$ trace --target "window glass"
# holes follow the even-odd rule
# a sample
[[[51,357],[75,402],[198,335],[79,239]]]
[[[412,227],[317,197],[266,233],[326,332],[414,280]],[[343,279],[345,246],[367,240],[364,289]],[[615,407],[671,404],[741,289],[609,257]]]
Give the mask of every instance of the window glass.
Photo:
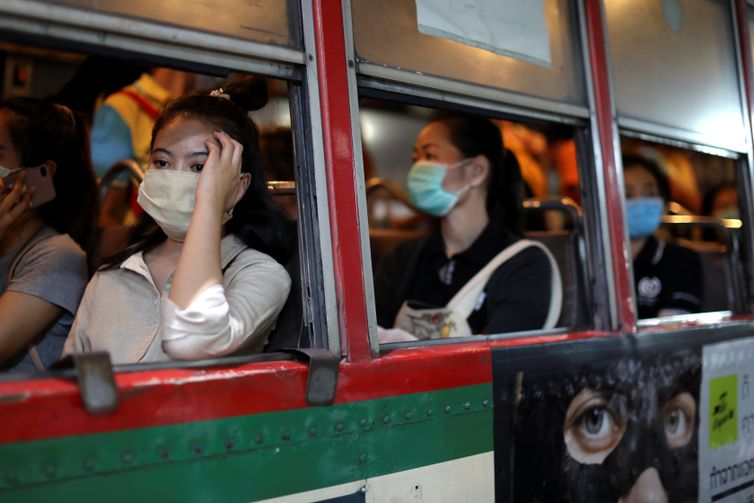
[[[589,309],[583,241],[583,219],[579,198],[579,178],[573,128],[547,124],[534,125],[497,118],[469,117],[452,112],[370,99],[362,101],[360,112],[375,289],[376,308],[381,343],[405,340],[451,338],[471,334],[489,334],[562,327],[582,327],[589,324]],[[491,265],[489,275],[476,275],[506,248],[516,243],[508,260]],[[554,315],[550,310],[556,303],[560,306]]]
[[[39,210],[29,218],[39,220],[42,230],[31,233],[21,218],[11,232],[0,234],[0,294],[36,298],[37,305],[19,304],[18,309],[5,309],[12,304],[3,302],[2,321],[3,339],[24,338],[17,348],[0,347],[0,370],[31,371],[38,368],[35,351],[46,368],[56,362],[67,340],[73,340],[72,350],[107,349],[114,364],[147,363],[177,364],[181,361],[253,355],[286,347],[311,345],[303,324],[296,180],[300,176],[294,156],[296,136],[292,130],[288,82],[261,76],[228,72],[223,75],[205,75],[145,62],[136,55],[131,59],[72,52],[0,41],[0,66],[3,72],[0,115],[0,165],[12,173],[3,172],[3,201],[22,168],[28,184],[44,188],[45,169],[50,169],[53,189],[50,202],[40,201]],[[222,349],[214,343],[202,348],[190,344],[189,353],[171,352],[165,344],[169,337],[156,329],[166,326],[168,300],[178,264],[165,268],[158,264],[168,241],[179,246],[177,258],[185,251],[186,228],[194,211],[193,203],[183,209],[170,205],[175,201],[197,197],[195,188],[208,157],[207,136],[222,126],[179,116],[164,123],[152,141],[153,120],[171,100],[197,93],[208,98],[209,92],[221,88],[228,92],[235,87],[234,98],[243,95],[243,106],[259,129],[260,147],[253,170],[260,188],[253,187],[243,168],[240,185],[250,184],[225,215],[227,236],[220,243],[224,294],[232,316],[250,330],[226,337],[230,350]],[[59,124],[79,157],[75,163],[66,157],[72,149],[55,149],[49,153],[56,167],[50,168],[47,157],[36,159],[37,134],[19,137],[14,132],[26,122],[27,109],[47,100],[66,106],[49,105],[39,109],[54,116],[49,122]],[[41,318],[49,315],[53,328],[42,327],[35,333],[25,333],[23,323],[12,320],[29,320],[29,308]],[[57,263],[28,265],[41,244],[53,247],[49,256],[61,258]],[[242,309],[250,295],[259,295],[254,305],[269,303],[264,319]],[[249,239],[246,232],[261,219],[270,224],[265,237]],[[259,196],[263,191],[270,196],[270,206],[265,209],[250,207],[249,196]],[[260,290],[248,275],[256,263],[266,265],[256,273],[269,276]],[[156,175],[168,172],[186,175],[155,185]],[[160,234],[160,229],[172,239],[159,238],[150,246],[148,236]],[[204,107],[227,103],[222,95]],[[54,213],[46,209],[56,201],[63,205]],[[28,351],[26,341],[34,341],[34,352]],[[198,333],[215,333],[204,326]],[[246,151],[254,153],[252,139]],[[181,180],[192,178],[186,187]],[[170,191],[175,197],[161,197]],[[218,325],[218,335],[226,330]]]
[[[743,237],[743,224],[739,199],[739,184],[734,160],[685,149],[656,144],[625,137],[622,141],[627,218],[639,319],[712,311],[740,311],[743,301],[743,293],[740,244]]]
[[[545,0],[545,12],[552,62],[549,68],[438,37],[418,32],[416,7],[414,0],[389,0],[378,2],[366,0],[353,0],[351,4],[354,42],[359,60],[424,74],[433,75],[577,105],[586,105],[586,100],[575,4],[566,0]]]
[[[710,145],[743,152],[746,144],[737,73],[735,43],[729,2],[722,0],[701,0],[692,2],[644,0],[605,0],[612,78],[619,121],[628,129],[645,129],[649,127],[671,128],[672,132],[659,132],[664,136],[671,135],[690,142]],[[635,124],[630,120],[637,120],[651,125]]]

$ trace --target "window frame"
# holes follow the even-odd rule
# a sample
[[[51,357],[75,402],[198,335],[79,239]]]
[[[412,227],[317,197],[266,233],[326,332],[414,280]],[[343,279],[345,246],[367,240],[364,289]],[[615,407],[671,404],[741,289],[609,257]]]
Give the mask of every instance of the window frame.
[[[294,149],[297,206],[300,210],[297,225],[302,296],[302,330],[308,335],[311,345],[338,355],[342,352],[338,323],[338,307],[333,269],[333,251],[329,207],[327,198],[328,178],[324,165],[323,144],[317,66],[305,63],[313,59],[311,49],[314,45],[314,25],[310,6],[306,3],[301,6],[302,37],[305,50],[297,50],[235,39],[183,28],[169,28],[177,34],[173,40],[165,42],[157,37],[162,27],[151,22],[30,0],[28,9],[21,10],[19,4],[27,7],[27,2],[11,1],[0,6],[0,37],[32,45],[48,46],[85,54],[108,54],[181,67],[198,73],[221,74],[237,71],[286,80],[288,86]],[[136,372],[180,368],[193,369],[292,359],[284,353],[263,353],[258,355],[232,356],[187,362],[179,361],[114,365],[114,372]],[[0,380],[21,380],[70,375],[70,371],[50,369],[36,373],[11,372]]]

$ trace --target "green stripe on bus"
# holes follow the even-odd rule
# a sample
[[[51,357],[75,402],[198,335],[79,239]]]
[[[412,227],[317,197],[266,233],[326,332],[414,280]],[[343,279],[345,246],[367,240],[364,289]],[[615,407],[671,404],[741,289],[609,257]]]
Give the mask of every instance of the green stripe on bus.
[[[492,451],[492,408],[491,383],[337,405],[148,428],[4,445],[0,447],[0,499],[4,501],[73,501],[79,499],[111,501],[250,501],[306,491]]]

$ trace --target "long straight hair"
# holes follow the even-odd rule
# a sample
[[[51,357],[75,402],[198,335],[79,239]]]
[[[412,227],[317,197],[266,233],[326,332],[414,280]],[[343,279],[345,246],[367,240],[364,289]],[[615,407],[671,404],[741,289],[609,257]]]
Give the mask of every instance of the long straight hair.
[[[96,243],[94,230],[98,211],[97,187],[90,159],[88,131],[84,121],[76,117],[69,108],[45,100],[23,97],[0,102],[0,109],[9,112],[7,125],[11,143],[21,153],[21,167],[36,167],[50,160],[55,162],[56,169],[52,179],[56,194],[55,198],[39,207],[38,214],[44,223],[62,234],[69,234],[82,248],[91,262]]]

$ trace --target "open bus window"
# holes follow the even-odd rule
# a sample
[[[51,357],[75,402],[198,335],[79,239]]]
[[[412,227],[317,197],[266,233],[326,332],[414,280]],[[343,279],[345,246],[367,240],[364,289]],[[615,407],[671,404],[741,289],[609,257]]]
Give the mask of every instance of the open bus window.
[[[703,312],[722,311],[740,312],[743,304],[743,293],[740,242],[743,228],[735,160],[680,148],[656,144],[625,137],[622,143],[626,214],[633,266],[634,284],[639,318],[644,319]]]
[[[91,190],[78,186],[77,197],[93,201],[86,211],[76,211],[77,220],[65,223],[83,231],[79,237],[52,217],[48,223],[44,205],[30,217],[54,242],[67,233],[75,238],[66,243],[78,265],[75,281],[50,279],[67,263],[52,262],[49,273],[42,274],[39,261],[25,265],[41,238],[9,243],[8,236],[41,235],[18,227],[0,236],[0,295],[35,299],[17,311],[4,309],[0,315],[5,330],[20,331],[25,341],[12,350],[0,347],[0,369],[19,371],[48,368],[55,364],[65,343],[66,351],[108,350],[114,364],[149,363],[177,360],[205,360],[223,356],[242,356],[312,343],[303,340],[301,281],[297,223],[298,218],[294,145],[287,81],[241,74],[203,75],[179,68],[148,66],[141,62],[2,42],[0,56],[5,76],[1,99],[51,100],[68,108],[49,105],[78,127],[71,137],[90,140],[92,159],[82,157],[79,167],[92,182]],[[167,241],[178,245],[176,260],[185,251],[186,230],[194,213],[193,203],[178,209],[174,203],[196,198],[195,190],[177,179],[155,185],[171,192],[147,198],[142,181],[152,171],[182,171],[195,185],[211,152],[202,139],[209,133],[219,145],[232,145],[233,126],[197,121],[179,138],[159,138],[162,131],[178,132],[178,124],[192,119],[180,111],[163,123],[152,142],[152,127],[166,105],[179,97],[194,94],[204,95],[223,86],[234,89],[234,106],[239,102],[259,130],[238,133],[250,142],[240,157],[240,181],[223,220],[227,233],[220,243],[221,298],[219,307],[213,300],[203,306],[224,308],[226,325],[213,332],[202,326],[195,334],[225,334],[209,346],[201,342],[189,354],[167,352],[161,327],[167,312],[164,308],[175,279],[178,262],[166,268],[158,264],[168,256],[158,252]],[[24,114],[5,107],[0,113],[4,157],[0,163],[11,171],[31,162],[23,149],[38,138],[20,145],[15,136],[15,121]],[[110,216],[102,212],[113,209],[104,204],[96,214],[98,191],[107,202],[119,190],[122,197]],[[52,320],[33,333],[22,328],[31,314]],[[69,186],[54,182],[58,200],[65,200]],[[264,235],[250,224],[263,217],[267,226]],[[264,277],[262,283],[247,280],[253,268]],[[176,305],[174,322],[195,302],[185,306]],[[95,279],[90,282],[77,316],[78,302],[92,273]],[[225,143],[212,132],[217,129],[229,131]],[[265,207],[255,205],[262,191],[268,200]],[[103,278],[109,276],[112,288],[101,289]],[[181,333],[191,336],[190,318]],[[72,326],[80,338],[73,341],[68,333]],[[201,288],[195,297],[203,297],[209,289]],[[8,150],[17,154],[17,163],[7,155]],[[211,310],[200,310],[202,316],[211,317]],[[215,100],[227,99],[219,89]],[[58,213],[63,214],[71,208],[63,205]],[[172,162],[176,169],[161,169]],[[24,287],[23,273],[30,283]],[[259,140],[259,152],[253,146]]]
[[[370,238],[375,284],[376,312],[381,342],[453,338],[476,334],[491,335],[521,331],[583,326],[588,323],[585,259],[583,253],[583,216],[579,203],[579,180],[573,129],[545,124],[525,124],[503,119],[474,117],[422,107],[364,99],[360,105]]]

